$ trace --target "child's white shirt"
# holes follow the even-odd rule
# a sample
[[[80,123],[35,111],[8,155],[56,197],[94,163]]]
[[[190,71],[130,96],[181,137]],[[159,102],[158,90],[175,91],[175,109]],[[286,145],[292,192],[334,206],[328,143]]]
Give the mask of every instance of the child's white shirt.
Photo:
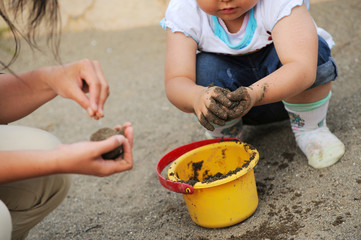
[[[171,29],[172,32],[182,32],[187,36],[191,37],[197,42],[199,51],[234,55],[247,54],[258,50],[272,43],[271,33],[273,28],[279,20],[289,15],[294,7],[302,5],[304,1],[309,8],[309,0],[259,0],[255,7],[248,13],[246,24],[248,26],[242,26],[240,32],[234,34],[230,34],[219,19],[206,13],[198,7],[196,0],[171,0],[168,6],[165,17],[161,22],[161,27]],[[319,35],[325,39],[331,49],[334,44],[331,35],[323,29],[316,26]],[[235,38],[237,35],[239,44],[234,44],[238,41]]]

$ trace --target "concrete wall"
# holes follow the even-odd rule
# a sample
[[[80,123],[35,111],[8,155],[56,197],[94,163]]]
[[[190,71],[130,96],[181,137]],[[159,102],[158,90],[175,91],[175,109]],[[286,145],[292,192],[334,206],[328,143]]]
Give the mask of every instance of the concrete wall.
[[[163,17],[169,0],[59,0],[62,22],[63,32],[72,31],[102,30],[106,31],[111,30],[120,30],[151,25],[158,24]],[[2,31],[8,27],[1,18],[0,20],[0,33],[3,32],[3,36],[8,36],[7,31]],[[21,28],[21,22],[18,22],[16,25]]]
[[[113,30],[126,29],[136,27],[158,24],[163,17],[169,0],[61,0],[59,2],[61,6],[61,12],[63,24],[63,31],[101,30]]]
[[[61,10],[63,22],[63,27],[64,31],[78,31],[95,29],[98,30],[116,30],[149,25],[158,24],[163,17],[169,0],[58,0],[61,5]],[[334,1],[332,0],[310,0],[311,4],[314,3],[329,1]]]
[[[58,0],[61,7],[61,12],[63,31],[104,30],[119,30],[158,24],[163,17],[169,0]],[[311,4],[326,1],[335,1],[333,0],[311,0]],[[0,28],[4,26],[4,23],[0,22]]]

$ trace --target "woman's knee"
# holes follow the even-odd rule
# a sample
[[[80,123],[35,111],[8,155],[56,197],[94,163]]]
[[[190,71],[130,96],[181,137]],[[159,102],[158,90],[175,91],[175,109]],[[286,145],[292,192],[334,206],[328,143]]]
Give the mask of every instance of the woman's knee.
[[[9,240],[11,239],[12,225],[11,217],[9,212],[5,204],[0,200],[0,239],[5,240]]]
[[[59,196],[61,200],[62,201],[67,195],[71,186],[71,175],[67,174],[63,174],[59,175],[54,175],[59,178],[61,179],[59,181],[62,183],[58,186],[61,186],[58,188]]]
[[[0,125],[0,150],[43,150],[52,149],[61,143],[59,139],[52,134],[46,131],[39,129],[28,127],[22,126],[4,125]]]
[[[4,190],[0,191],[1,197],[7,205],[11,214],[11,217],[13,226],[12,237],[16,239],[24,239],[32,228],[59,206],[67,195],[71,184],[71,180],[69,175],[50,175],[52,176],[47,176],[15,182],[10,185],[3,186]]]

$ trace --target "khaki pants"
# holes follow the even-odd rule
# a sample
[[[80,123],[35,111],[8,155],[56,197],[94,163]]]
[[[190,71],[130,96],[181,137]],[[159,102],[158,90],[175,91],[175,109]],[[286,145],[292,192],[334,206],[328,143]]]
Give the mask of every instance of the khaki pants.
[[[10,239],[10,234],[12,239],[25,239],[30,229],[38,223],[59,205],[67,195],[70,185],[70,177],[67,175],[52,175],[42,177],[8,183],[0,185],[0,239]],[[59,140],[51,134],[45,131],[37,129],[19,126],[0,125],[0,151],[5,150],[36,149],[40,150],[51,149],[60,144]]]

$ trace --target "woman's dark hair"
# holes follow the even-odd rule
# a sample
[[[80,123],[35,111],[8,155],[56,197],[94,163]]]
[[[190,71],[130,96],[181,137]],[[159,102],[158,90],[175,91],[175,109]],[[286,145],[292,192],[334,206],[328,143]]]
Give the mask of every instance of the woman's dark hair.
[[[47,39],[47,44],[51,49],[56,59],[59,60],[58,50],[60,42],[59,33],[60,35],[61,24],[59,10],[59,5],[57,0],[2,0],[0,3],[0,15],[8,26],[13,36],[15,44],[15,48],[14,53],[10,61],[6,64],[0,61],[0,63],[4,69],[8,68],[16,59],[18,57],[21,46],[20,39],[24,38],[31,48],[39,49],[38,44],[36,39],[40,30],[41,25],[46,29]],[[21,29],[14,24],[20,20],[24,27]]]

